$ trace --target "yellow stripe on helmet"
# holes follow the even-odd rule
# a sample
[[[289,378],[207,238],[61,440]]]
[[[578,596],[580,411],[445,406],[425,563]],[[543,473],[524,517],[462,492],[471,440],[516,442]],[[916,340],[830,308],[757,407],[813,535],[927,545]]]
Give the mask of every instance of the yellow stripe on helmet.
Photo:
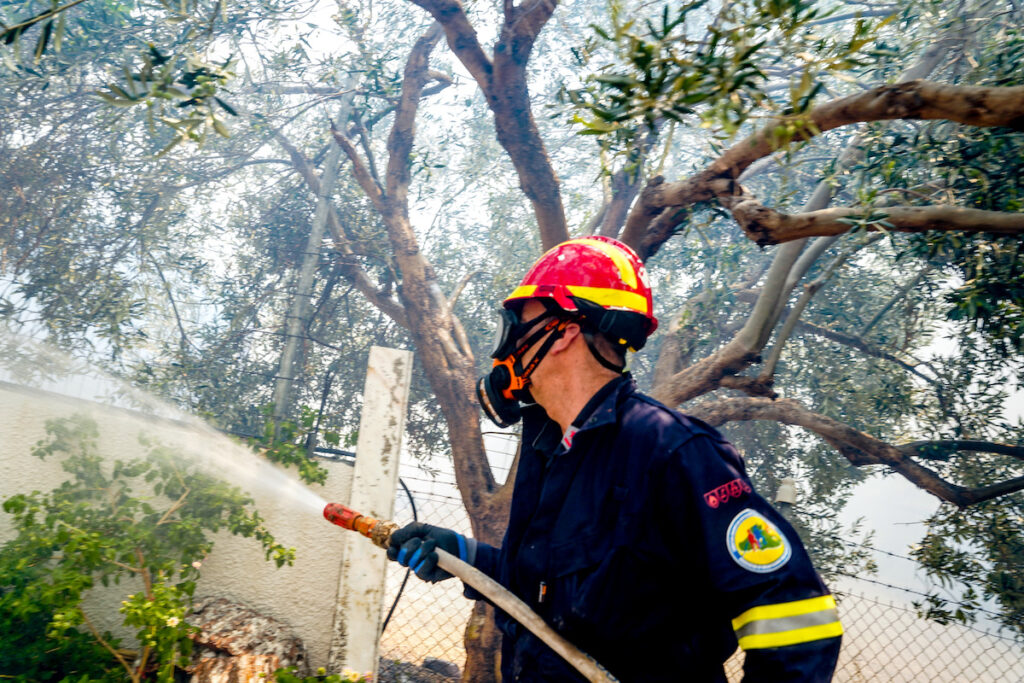
[[[638,285],[633,264],[627,256],[619,249],[613,245],[603,241],[591,238],[576,238],[563,243],[563,245],[570,244],[579,244],[594,248],[600,251],[609,257],[618,268],[621,281],[628,287],[636,289]]]
[[[608,288],[577,286],[567,286],[566,289],[574,296],[593,302],[606,308],[627,310],[649,315],[647,298],[634,292]]]
[[[537,289],[537,285],[520,285],[505,299],[507,300],[532,297]]]

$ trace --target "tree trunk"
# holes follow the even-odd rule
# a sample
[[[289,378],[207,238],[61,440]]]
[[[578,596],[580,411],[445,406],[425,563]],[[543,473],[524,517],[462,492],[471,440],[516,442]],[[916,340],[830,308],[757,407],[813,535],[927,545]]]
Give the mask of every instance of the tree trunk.
[[[466,652],[466,661],[462,678],[465,683],[487,683],[493,681],[501,681],[500,666],[500,651],[502,635],[496,625],[494,618],[494,608],[484,601],[478,601],[474,606],[465,632],[464,641]]]

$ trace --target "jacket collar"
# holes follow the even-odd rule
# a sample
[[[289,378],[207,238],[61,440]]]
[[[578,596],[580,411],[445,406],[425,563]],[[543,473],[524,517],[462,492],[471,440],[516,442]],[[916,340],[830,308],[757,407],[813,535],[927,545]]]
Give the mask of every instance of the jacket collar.
[[[621,398],[627,394],[635,391],[635,382],[629,372],[611,380],[593,396],[573,422],[573,425],[578,426],[580,432],[616,422],[617,417],[617,409]]]
[[[569,431],[576,430],[573,435],[608,424],[614,423],[617,418],[617,407],[622,397],[635,391],[635,382],[629,373],[625,373],[621,376],[614,378],[601,388],[587,403],[573,422]],[[537,429],[531,442],[534,450],[541,453],[554,454],[564,449],[561,442],[564,436],[557,423],[549,418],[540,406],[531,406],[529,410],[537,410],[538,416],[543,415],[543,424]],[[524,409],[524,419],[527,414]]]

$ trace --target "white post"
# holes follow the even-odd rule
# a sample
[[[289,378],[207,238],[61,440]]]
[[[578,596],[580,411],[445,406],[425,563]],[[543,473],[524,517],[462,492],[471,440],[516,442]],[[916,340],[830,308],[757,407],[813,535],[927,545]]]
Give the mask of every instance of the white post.
[[[349,506],[361,513],[378,519],[387,520],[392,517],[398,473],[399,460],[410,385],[413,354],[407,351],[374,346],[370,350]],[[339,673],[345,666],[360,672],[372,671],[376,680],[378,657],[378,644],[384,593],[386,554],[367,539],[353,532],[345,532],[340,579],[328,671]]]

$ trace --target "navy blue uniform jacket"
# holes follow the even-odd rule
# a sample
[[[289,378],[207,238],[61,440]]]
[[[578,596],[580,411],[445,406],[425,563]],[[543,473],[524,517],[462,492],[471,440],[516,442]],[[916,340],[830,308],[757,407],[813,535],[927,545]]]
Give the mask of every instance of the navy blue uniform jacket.
[[[566,638],[601,663],[621,681],[725,681],[722,664],[739,644],[746,652],[745,681],[831,681],[842,631],[830,593],[817,575],[793,528],[751,487],[740,454],[709,425],[684,416],[637,392],[628,375],[605,386],[582,412],[578,431],[569,437],[536,405],[525,410],[523,444],[506,535],[500,549],[480,543],[474,565],[514,592]],[[581,681],[583,677],[528,631],[499,610],[497,623],[503,632],[502,671],[506,681]]]

